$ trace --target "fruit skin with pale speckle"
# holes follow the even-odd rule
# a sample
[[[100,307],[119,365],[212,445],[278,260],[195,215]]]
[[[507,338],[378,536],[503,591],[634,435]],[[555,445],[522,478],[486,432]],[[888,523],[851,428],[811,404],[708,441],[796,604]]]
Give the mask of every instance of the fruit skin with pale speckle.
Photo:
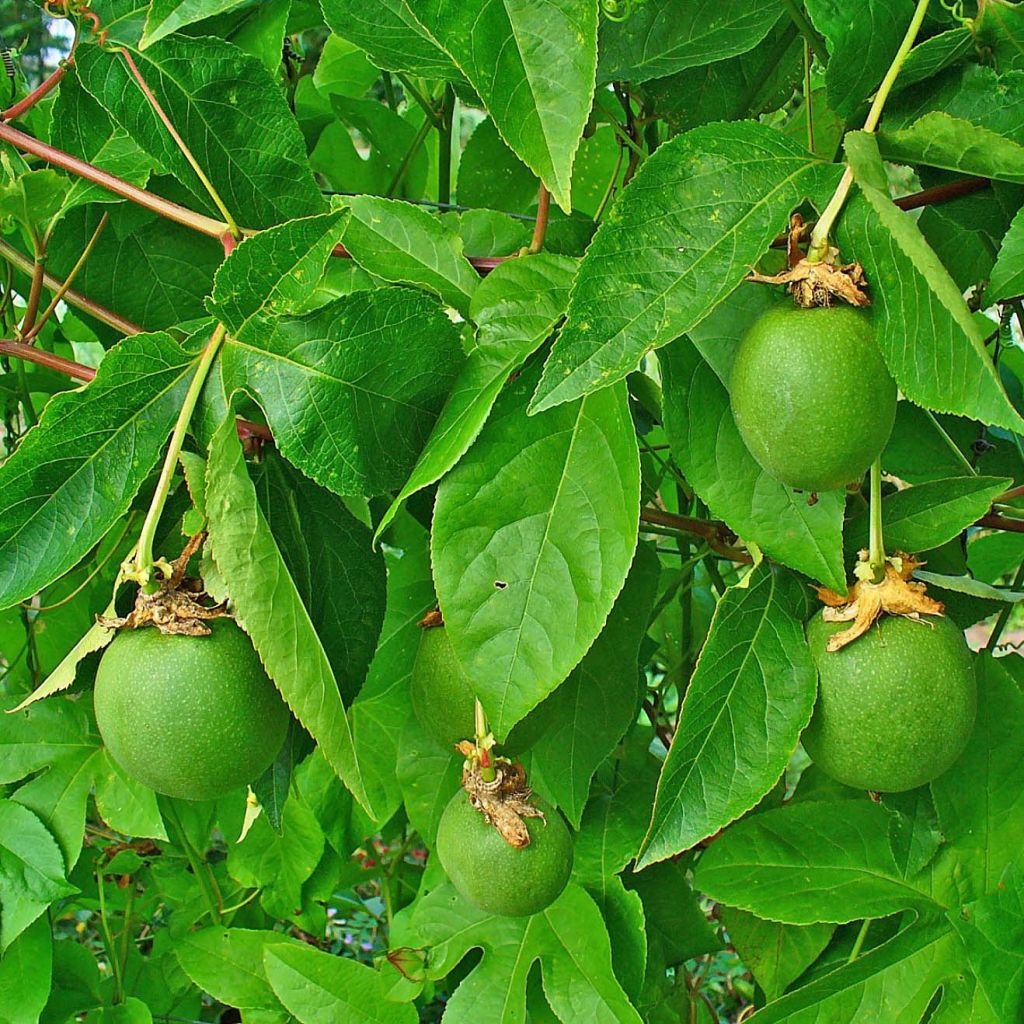
[[[546,816],[547,824],[537,818],[525,819],[532,842],[521,850],[511,846],[471,803],[466,793],[460,790],[448,804],[440,820],[435,848],[442,865],[456,889],[468,900],[486,912],[503,916],[519,917],[535,914],[547,907],[561,894],[570,877],[573,861],[573,840],[561,814],[542,800],[534,798],[533,802]]]
[[[290,715],[247,636],[233,620],[224,618],[210,621],[211,635],[204,637],[166,635],[151,627],[121,631],[106,649],[97,671],[94,696],[97,723],[108,752],[127,774],[161,794],[192,800],[215,799],[255,780],[270,765],[283,743]]]
[[[819,613],[808,626],[808,641],[819,672],[819,696],[811,721],[801,740],[814,762],[832,778],[853,787],[884,792],[901,792],[934,780],[954,763],[970,737],[976,712],[977,687],[973,660],[961,630],[947,618],[926,617],[917,622],[902,616],[883,616],[868,632],[837,652],[824,649],[828,637],[848,624],[825,622]]]
[[[461,740],[472,738],[474,734],[474,695],[467,676],[456,656],[446,629],[442,626],[422,629],[411,679],[411,699],[416,716],[425,730],[444,747],[449,748]]]
[[[737,427],[752,456],[772,477],[791,487],[812,492],[836,489],[861,478],[884,447],[891,433],[896,413],[897,390],[878,349],[868,315],[849,307],[801,309],[789,303],[771,308],[756,320],[739,345],[731,373],[730,400]]]

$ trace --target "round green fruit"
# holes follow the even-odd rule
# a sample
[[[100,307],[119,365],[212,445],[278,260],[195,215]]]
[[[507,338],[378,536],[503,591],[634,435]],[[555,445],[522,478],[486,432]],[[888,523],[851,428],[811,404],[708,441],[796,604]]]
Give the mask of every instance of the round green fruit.
[[[475,697],[468,678],[456,656],[446,629],[442,626],[422,629],[411,679],[411,699],[416,716],[425,730],[442,745],[449,748],[459,741],[473,737],[475,729],[474,718]]]
[[[532,842],[521,850],[511,846],[471,803],[465,791],[460,790],[447,805],[439,823],[436,852],[450,880],[463,896],[482,910],[501,916],[520,917],[535,914],[547,907],[561,894],[570,877],[573,861],[573,841],[561,814],[543,801],[535,798],[533,803],[545,814],[547,823],[538,818],[525,819]]]
[[[898,392],[877,347],[868,315],[848,307],[802,309],[787,303],[768,310],[752,326],[739,345],[731,373],[730,392],[731,407],[742,438],[756,461],[775,479],[791,487],[811,492],[836,489],[861,478],[885,445],[893,428]]]
[[[946,618],[926,617],[917,622],[901,616],[883,616],[869,631],[835,653],[824,649],[829,636],[848,626],[844,623],[826,623],[819,614],[808,626],[808,641],[819,672],[819,694],[813,717],[801,740],[808,754],[823,771],[841,783],[857,788],[894,793],[918,787],[938,777],[957,759],[968,741],[975,717],[977,689],[972,657],[961,630]]]
[[[105,651],[97,671],[94,697],[97,725],[111,756],[129,775],[156,791],[169,796],[197,800],[217,798],[253,781],[270,765],[283,743],[290,715],[247,636],[233,620],[224,618],[210,621],[211,635],[203,637],[167,635],[152,627],[121,631]]]

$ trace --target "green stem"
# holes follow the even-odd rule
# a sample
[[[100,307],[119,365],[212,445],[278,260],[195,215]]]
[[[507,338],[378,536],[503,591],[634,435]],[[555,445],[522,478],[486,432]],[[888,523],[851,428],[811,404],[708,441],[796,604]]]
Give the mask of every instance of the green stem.
[[[30,387],[24,361],[18,360],[16,364],[16,370],[21,396],[21,405],[25,419],[29,426],[35,426],[38,422],[38,417],[32,401]]]
[[[547,188],[541,183],[538,194],[538,213],[531,242],[528,251],[531,255],[539,253],[543,247],[549,221],[551,195]]]
[[[475,736],[477,751],[482,754],[486,751],[485,742],[490,733],[489,726],[484,709],[479,699],[475,699],[474,704]],[[488,765],[481,768],[481,776],[486,781],[492,781],[496,776],[493,766]]]
[[[828,54],[826,40],[814,27],[799,0],[783,0],[783,4],[792,21],[811,50],[823,61],[827,60]]]
[[[392,78],[390,72],[382,69],[381,74],[386,101],[389,108],[392,112],[397,112],[397,101]]]
[[[852,963],[860,954],[864,944],[871,923],[871,919],[864,919],[859,931],[847,962]]]
[[[876,582],[880,581],[884,574],[885,558],[885,549],[883,535],[881,481],[881,461],[880,457],[873,462],[870,470],[869,545],[869,563]]]
[[[931,0],[918,0],[915,11],[902,42],[873,100],[862,131],[873,133],[876,129],[889,94],[913,46]],[[844,204],[853,182],[853,173],[848,165],[841,181],[818,221],[811,235],[807,257],[810,262],[820,262],[828,253],[828,236],[836,219]]]
[[[220,895],[211,873],[209,864],[203,857],[202,861],[188,837],[176,808],[174,798],[161,802],[161,810],[165,811],[170,823],[177,834],[177,840],[183,851],[206,899],[211,916],[216,924],[220,924],[222,916]]]
[[[407,95],[412,97],[415,101],[423,110],[432,124],[439,127],[439,118],[437,112],[433,106],[413,84],[408,77],[400,73],[396,74],[402,84],[403,88]]]
[[[936,417],[930,410],[924,409],[923,411],[951,451],[957,456],[958,460],[966,469],[970,475],[977,475],[977,471],[940,423]]]
[[[198,399],[211,367],[224,339],[226,331],[222,324],[218,324],[200,358],[195,373],[187,391],[172,434],[157,486],[140,533],[133,571],[128,577],[134,579],[146,588],[151,587],[150,570],[153,563],[153,545],[159,520],[167,498],[188,425]]]
[[[107,956],[113,975],[114,986],[113,1003],[117,1005],[123,1002],[125,994],[120,959],[117,954],[116,947],[107,914],[102,858],[97,863],[97,887],[100,916],[100,925]]]
[[[430,130],[434,126],[434,122],[427,117],[420,127],[385,193],[389,197],[393,196],[401,184],[413,160],[423,144]]]
[[[451,194],[453,120],[456,97],[451,84],[445,86],[442,102],[440,118],[438,152],[438,203],[450,204]]]
[[[984,649],[989,652],[994,651],[1007,624],[1015,606],[1008,602],[999,615]],[[1011,586],[1011,590],[1017,590],[1024,582],[1024,562],[1018,568]]]

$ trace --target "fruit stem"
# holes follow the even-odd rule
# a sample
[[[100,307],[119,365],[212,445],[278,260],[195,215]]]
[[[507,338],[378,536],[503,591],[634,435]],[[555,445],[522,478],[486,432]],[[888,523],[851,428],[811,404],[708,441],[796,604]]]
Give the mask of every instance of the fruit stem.
[[[919,0],[905,35],[881,84],[874,97],[862,130],[872,134],[877,128],[885,103],[915,41],[931,0]],[[807,256],[809,262],[819,262],[825,258],[829,250],[828,236],[836,219],[844,204],[853,182],[853,173],[848,164],[835,192],[820,217],[811,234]]]
[[[869,514],[870,518],[869,541],[869,565],[872,570],[874,581],[878,582],[884,577],[885,559],[885,549],[883,535],[881,481],[881,460],[880,455],[872,464],[870,471],[870,505]]]
[[[984,649],[987,653],[994,651],[1014,609],[1015,605],[1009,601],[999,615]],[[1011,591],[1016,591],[1024,582],[1024,562],[1018,568],[1011,586]]]
[[[149,592],[156,590],[150,572],[153,564],[153,547],[157,526],[165,504],[189,423],[200,393],[226,334],[224,324],[218,324],[200,358],[174,427],[157,486],[141,530],[133,566],[125,573],[125,577],[140,583]]]

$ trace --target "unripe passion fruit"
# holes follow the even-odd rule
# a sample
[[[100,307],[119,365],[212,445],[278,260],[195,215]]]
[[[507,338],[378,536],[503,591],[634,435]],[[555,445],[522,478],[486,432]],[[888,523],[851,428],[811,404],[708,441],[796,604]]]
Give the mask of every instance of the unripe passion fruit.
[[[445,627],[433,627],[422,630],[411,679],[411,700],[417,717],[424,729],[442,745],[448,748],[461,740],[474,737],[474,696],[469,680],[455,654]]]
[[[560,813],[540,799],[533,802],[546,815],[547,825],[539,818],[524,818],[531,838],[530,845],[520,849],[511,846],[471,803],[465,791],[460,790],[448,804],[439,823],[436,852],[449,878],[460,893],[479,908],[491,914],[518,917],[538,913],[549,905],[561,894],[570,877],[573,861],[573,841]]]
[[[121,631],[105,651],[97,672],[94,697],[96,717],[101,735],[113,759],[132,777],[164,795],[195,800],[217,798],[253,781],[270,765],[282,745],[290,715],[247,636],[234,621],[227,618],[210,621],[211,636],[201,637],[166,635],[153,628]]]
[[[926,617],[917,622],[901,616],[884,616],[863,635],[837,652],[826,652],[826,639],[849,624],[827,623],[818,614],[808,626],[808,641],[819,671],[819,694],[813,717],[802,738],[806,751],[825,773],[848,786],[891,793],[914,788],[936,779],[957,759],[970,737],[976,710],[976,679],[971,655],[961,630],[946,618]]]
[[[789,486],[807,491],[834,490],[862,477],[889,439],[896,413],[897,389],[878,350],[868,315],[848,307],[802,309],[788,303],[770,309],[755,322],[739,345],[731,374],[730,405],[742,438],[755,459],[772,477]]]

